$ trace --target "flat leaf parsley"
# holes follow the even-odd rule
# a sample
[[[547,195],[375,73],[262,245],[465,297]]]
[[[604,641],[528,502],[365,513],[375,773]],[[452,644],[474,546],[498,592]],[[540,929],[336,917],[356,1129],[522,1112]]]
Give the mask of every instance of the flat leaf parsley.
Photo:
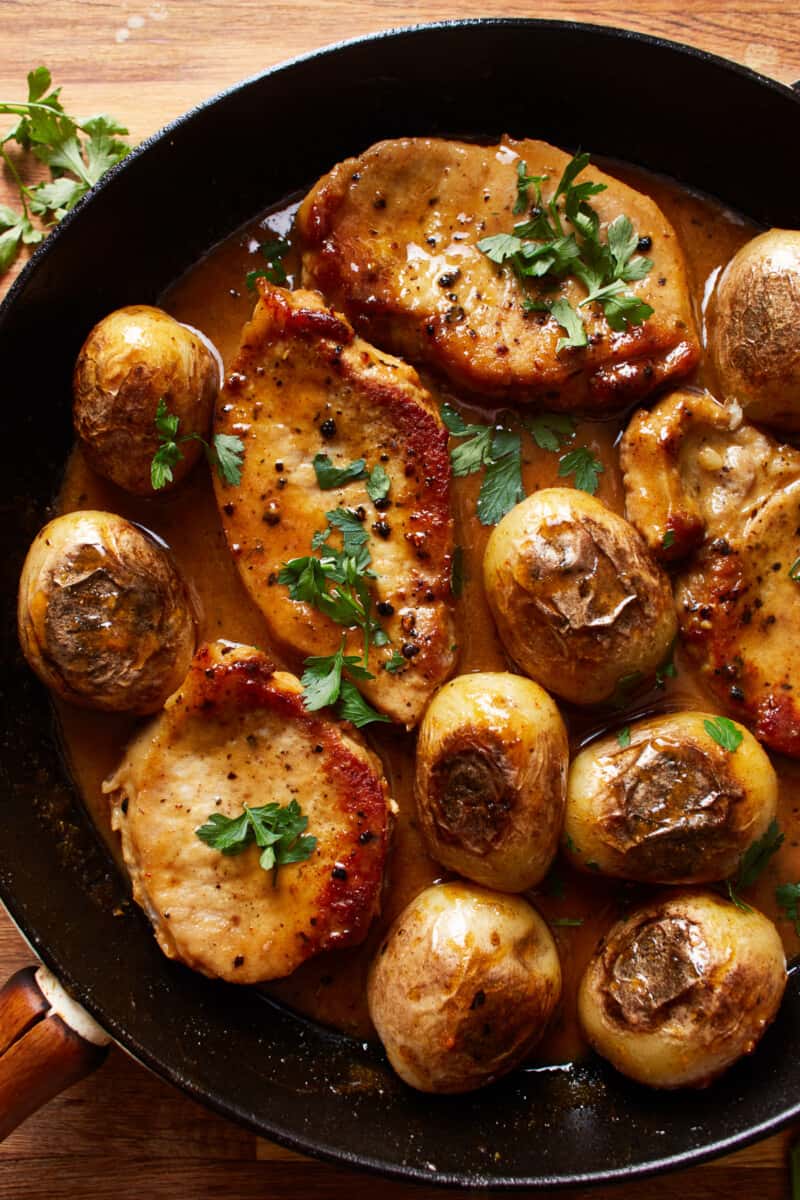
[[[129,153],[130,148],[120,137],[129,131],[114,118],[104,114],[82,119],[69,116],[60,101],[60,88],[53,89],[50,71],[42,65],[27,75],[27,99],[19,102],[0,101],[0,113],[16,116],[18,121],[0,140],[0,158],[17,186],[22,210],[0,205],[0,273],[10,268],[22,244],[33,245],[43,240],[49,227],[61,220],[105,173]],[[51,179],[31,187],[26,185],[6,147],[11,140],[50,168]]]
[[[274,802],[252,808],[245,804],[241,816],[229,818],[218,812],[210,814],[205,824],[195,830],[196,836],[212,848],[228,856],[238,855],[254,844],[262,850],[258,861],[262,869],[273,872],[273,886],[276,886],[278,869],[282,866],[307,860],[318,846],[316,837],[304,834],[309,822],[296,801],[292,800],[285,806]]]
[[[784,835],[780,830],[777,821],[773,819],[762,837],[756,840],[742,856],[736,875],[727,881],[727,892],[729,897],[741,911],[750,912],[750,908],[738,895],[740,890],[752,886],[766,867],[771,857],[777,853],[784,841]]]
[[[151,462],[151,484],[154,490],[159,490],[173,480],[173,469],[184,456],[180,448],[181,444],[194,439],[201,443],[211,466],[216,468],[219,476],[225,484],[237,486],[240,482],[244,447],[242,440],[234,435],[215,434],[210,445],[200,434],[194,433],[178,436],[180,420],[177,415],[170,413],[162,396],[158,402],[155,424],[161,443]]]
[[[620,332],[646,321],[653,313],[652,307],[627,288],[628,284],[642,279],[652,270],[653,261],[636,252],[641,242],[628,216],[619,215],[607,226],[605,240],[601,240],[600,217],[588,200],[606,189],[606,185],[590,181],[574,182],[589,164],[589,153],[578,153],[568,162],[551,198],[545,202],[541,189],[548,177],[528,175],[525,161],[517,163],[517,195],[513,210],[517,216],[528,210],[528,218],[514,225],[513,232],[490,235],[477,243],[478,249],[499,266],[511,268],[526,290],[522,308],[529,312],[548,311],[566,333],[557,341],[556,352],[588,345],[586,328],[580,311],[590,305],[599,305],[611,329]],[[566,277],[578,278],[588,293],[574,309],[565,297],[551,298],[547,295]],[[537,289],[531,294],[527,289],[532,284]]]

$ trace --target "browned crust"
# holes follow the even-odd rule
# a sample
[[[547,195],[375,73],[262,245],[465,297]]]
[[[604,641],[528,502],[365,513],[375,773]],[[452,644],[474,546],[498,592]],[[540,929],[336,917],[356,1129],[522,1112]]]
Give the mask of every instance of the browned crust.
[[[176,703],[183,704],[189,717],[193,711],[208,720],[227,710],[264,709],[300,725],[310,745],[321,747],[320,762],[334,784],[344,813],[350,818],[337,861],[337,870],[320,891],[317,900],[317,914],[301,938],[303,956],[307,958],[322,950],[356,944],[363,940],[378,905],[388,845],[388,809],[383,782],[367,760],[353,753],[345,744],[340,725],[306,712],[300,691],[288,690],[275,678],[275,667],[261,652],[240,656],[240,648],[232,644],[220,647],[205,645],[198,649]]]

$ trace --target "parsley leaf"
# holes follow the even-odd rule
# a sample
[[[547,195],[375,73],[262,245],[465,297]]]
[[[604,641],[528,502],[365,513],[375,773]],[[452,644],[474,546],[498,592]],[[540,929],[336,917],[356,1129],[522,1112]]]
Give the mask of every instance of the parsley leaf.
[[[489,455],[486,461],[486,470],[476,507],[477,514],[481,524],[488,526],[497,524],[507,512],[525,496],[521,474],[521,440],[519,434],[499,427],[493,434]]]
[[[395,649],[392,653],[391,657],[383,664],[383,669],[392,674],[398,673],[401,669],[407,665],[407,661],[403,655]]]
[[[776,887],[775,892],[776,902],[784,911],[784,918],[793,922],[796,935],[800,936],[800,910],[798,906],[800,899],[800,883],[785,883]]]
[[[241,816],[229,818],[218,812],[211,813],[205,824],[195,830],[196,836],[209,846],[228,856],[238,855],[254,844],[262,850],[259,860],[262,869],[273,872],[273,887],[277,882],[278,867],[307,860],[317,847],[317,839],[313,836],[303,836],[308,824],[308,818],[304,816],[297,801],[292,800],[285,806],[274,802],[258,807],[245,806]]]
[[[621,331],[646,321],[654,310],[625,286],[645,277],[654,266],[651,260],[635,253],[639,239],[628,216],[618,215],[608,226],[604,243],[600,239],[600,217],[588,200],[606,189],[606,185],[586,180],[575,182],[589,164],[590,154],[578,152],[566,165],[551,199],[543,201],[541,187],[547,176],[529,176],[524,160],[516,163],[517,191],[513,214],[523,214],[529,202],[529,188],[534,187],[534,203],[527,220],[514,224],[513,233],[500,233],[481,238],[476,247],[498,266],[511,269],[525,286],[531,279],[542,279],[549,286],[571,275],[582,281],[588,294],[578,305],[578,310],[589,304],[599,304],[612,330]],[[525,311],[549,311],[567,334],[558,340],[556,352],[587,346],[588,340],[582,316],[563,297],[553,301],[526,294],[522,301]]]
[[[319,487],[324,490],[329,490],[341,486],[350,481],[363,479],[366,474],[366,461],[362,458],[354,461],[343,468],[336,468],[327,454],[320,452],[314,456],[313,465]]]
[[[377,464],[370,472],[367,480],[366,489],[369,496],[373,503],[385,499],[390,491],[391,481],[383,465]]]
[[[16,124],[0,139],[0,157],[17,187],[22,209],[19,213],[4,207],[0,243],[0,273],[10,266],[22,244],[34,244],[44,238],[46,230],[32,226],[31,215],[39,217],[45,225],[58,222],[100,178],[106,171],[124,158],[131,148],[115,135],[129,132],[114,117],[98,116],[81,120],[68,116],[59,100],[60,89],[50,90],[52,81],[48,68],[40,66],[27,74],[27,101],[0,101],[0,113],[17,116]],[[16,164],[3,147],[13,140],[27,153],[31,153],[50,168],[52,179],[29,188],[23,181]]]
[[[626,726],[617,732],[617,740],[620,747],[625,748],[629,747],[631,743],[631,734],[629,726]]]
[[[743,739],[743,734],[730,719],[723,717],[716,717],[712,719],[704,719],[704,727],[706,731],[722,748],[731,753],[737,750]]]
[[[565,414],[542,413],[532,417],[523,417],[523,425],[530,434],[539,448],[551,452],[556,452],[560,450],[563,442],[573,438],[575,430],[572,418]]]
[[[581,447],[567,453],[561,458],[558,471],[559,478],[574,475],[575,487],[592,495],[596,493],[599,481],[598,477],[604,470],[603,463],[593,457],[592,451],[585,447]]]
[[[669,529],[665,531],[662,540],[662,549],[670,549],[675,542],[676,537],[674,529]]]
[[[548,305],[549,311],[567,333],[567,337],[561,337],[557,343],[556,352],[560,353],[563,349],[584,347],[588,344],[588,340],[585,327],[579,315],[571,306],[567,300],[562,298],[554,301]]]
[[[763,836],[754,842],[742,856],[736,875],[727,881],[728,896],[739,909],[746,912],[751,911],[750,907],[738,897],[738,892],[753,885],[766,867],[770,859],[780,848],[784,840],[784,834],[780,831],[777,821],[773,819]]]
[[[245,446],[238,436],[215,434],[210,445],[200,434],[192,433],[178,437],[180,419],[167,409],[165,400],[162,396],[158,402],[154,423],[161,442],[151,461],[151,486],[157,491],[173,480],[173,469],[184,456],[180,448],[181,444],[191,440],[199,441],[203,447],[210,465],[216,468],[219,476],[226,485],[239,486]]]
[[[655,686],[662,689],[665,685],[666,678],[675,678],[677,675],[677,670],[671,656],[673,651],[670,651],[670,656],[667,661],[657,668],[655,676]]]
[[[580,927],[584,923],[582,918],[559,917],[557,918],[551,918],[549,924],[554,927]]]
[[[798,557],[792,564],[788,572],[789,578],[795,582],[800,582],[800,557]]]
[[[284,239],[278,238],[263,242],[259,249],[267,264],[264,268],[257,268],[247,272],[245,280],[248,290],[252,292],[256,291],[256,282],[258,278],[266,278],[270,283],[281,286],[288,283],[288,277],[282,260],[286,257],[290,249],[290,243]]]
[[[351,721],[357,728],[361,728],[368,724],[376,722],[389,722],[389,717],[379,713],[369,705],[355,686],[346,679],[342,680],[339,702],[336,709],[338,715],[343,719]]]

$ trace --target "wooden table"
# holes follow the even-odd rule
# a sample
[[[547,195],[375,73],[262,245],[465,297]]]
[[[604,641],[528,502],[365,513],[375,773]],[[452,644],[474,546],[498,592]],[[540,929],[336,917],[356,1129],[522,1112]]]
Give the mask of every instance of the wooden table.
[[[787,83],[800,79],[800,9],[780,0],[632,0],[623,10],[609,3],[532,4],[527,0],[465,0],[437,5],[428,0],[323,0],[305,6],[291,0],[93,0],[50,0],[47,5],[0,0],[0,98],[23,95],[27,70],[43,62],[50,67],[71,112],[109,111],[126,120],[136,141],[192,105],[233,82],[301,52],[362,33],[429,20],[482,15],[558,17],[628,27],[688,43],[721,54]],[[257,1138],[204,1110],[114,1050],[104,1069],[62,1096],[16,1131],[0,1148],[0,1200],[157,1200],[161,1197],[193,1200],[339,1196],[366,1197],[378,1187],[382,1196],[420,1198],[443,1193],[386,1183],[307,1160]],[[793,1130],[716,1163],[640,1184],[591,1192],[593,1200],[677,1197],[700,1200],[738,1195],[759,1200],[778,1200],[789,1195],[786,1150]],[[30,953],[4,913],[0,915],[0,978],[30,961]],[[7,180],[0,176],[0,204],[15,200]],[[11,280],[11,272],[0,281],[0,299]],[[569,1200],[588,1192],[557,1193]]]

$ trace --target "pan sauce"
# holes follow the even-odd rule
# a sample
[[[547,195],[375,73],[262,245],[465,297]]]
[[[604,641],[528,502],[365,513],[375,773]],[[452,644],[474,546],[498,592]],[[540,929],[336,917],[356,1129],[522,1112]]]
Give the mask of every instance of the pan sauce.
[[[86,508],[113,510],[151,530],[170,547],[196,599],[199,640],[223,637],[270,649],[264,621],[245,591],[224,540],[207,471],[200,466],[178,491],[150,500],[133,497],[94,475],[76,449],[69,460],[58,511]],[[372,1036],[365,998],[366,970],[384,928],[423,887],[447,874],[425,854],[415,824],[413,792],[414,737],[376,727],[367,736],[382,758],[393,796],[400,808],[387,875],[382,917],[362,947],[319,955],[287,979],[267,986],[269,993],[314,1018],[362,1038]],[[546,887],[538,889],[532,899],[547,920],[582,919],[582,926],[554,926],[565,979],[561,1011],[536,1053],[536,1060],[553,1062],[575,1059],[584,1051],[575,1012],[577,984],[599,937],[622,912],[649,889],[577,873],[557,859]],[[199,328],[214,341],[227,365],[236,352],[242,325],[251,313],[253,298],[244,285],[246,271],[263,264],[257,248],[267,236],[288,232],[296,205],[290,203],[232,235],[170,288],[160,303],[177,318]],[[663,179],[613,163],[610,172],[653,197],[676,228],[686,253],[690,284],[698,314],[719,270],[756,230],[714,202],[696,196]],[[455,608],[460,645],[457,671],[502,670],[509,667],[488,611],[481,580],[481,561],[489,532],[473,516],[480,476],[452,480],[457,543],[464,547],[465,586]],[[119,860],[119,850],[110,832],[107,802],[100,791],[102,780],[115,768],[136,722],[134,718],[79,710],[58,702],[65,745],[74,776],[97,825]],[[596,733],[621,727],[645,712],[682,708],[716,710],[716,706],[678,648],[675,659],[677,676],[635,698],[627,709],[580,712],[563,705],[573,751]],[[787,839],[753,891],[753,902],[775,920],[774,884],[800,878],[800,764],[773,756],[780,780],[779,821]],[[615,446],[625,421],[579,422],[574,444],[588,446],[605,465],[597,496],[617,512],[623,512],[624,500]],[[527,492],[557,484],[558,456],[541,450],[525,439],[523,476]],[[777,924],[790,956],[799,946],[791,924],[781,919]],[[715,388],[708,368],[703,366],[695,382]],[[444,387],[424,378],[437,396],[447,398]],[[297,670],[299,666],[273,654],[276,664]],[[475,412],[483,422],[492,412]]]

